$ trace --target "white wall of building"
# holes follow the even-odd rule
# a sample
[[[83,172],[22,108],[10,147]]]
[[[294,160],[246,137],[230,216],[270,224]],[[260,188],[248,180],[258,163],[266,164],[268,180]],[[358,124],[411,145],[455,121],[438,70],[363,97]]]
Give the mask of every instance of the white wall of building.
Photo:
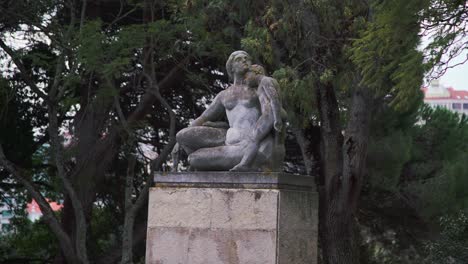
[[[428,98],[423,101],[433,108],[440,107],[462,114],[464,113],[464,114],[468,115],[468,99],[466,100],[460,100],[448,99],[444,100],[440,99],[432,99]],[[459,108],[455,110],[454,106],[459,106]]]
[[[444,87],[438,80],[433,80],[426,89],[423,89],[425,93],[424,102],[430,106],[434,108],[439,107],[447,109],[451,111],[456,112],[460,114],[464,114],[468,115],[468,91],[458,91],[451,88]]]

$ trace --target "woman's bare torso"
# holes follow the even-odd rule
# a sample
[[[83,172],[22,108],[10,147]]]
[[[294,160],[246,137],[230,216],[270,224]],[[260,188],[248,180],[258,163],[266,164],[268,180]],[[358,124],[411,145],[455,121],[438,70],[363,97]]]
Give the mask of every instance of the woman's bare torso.
[[[239,143],[249,137],[256,125],[256,123],[261,114],[260,103],[256,91],[245,85],[237,86],[238,85],[233,85],[224,91],[222,102],[225,108],[230,128],[228,129],[226,137],[226,145],[234,145]]]

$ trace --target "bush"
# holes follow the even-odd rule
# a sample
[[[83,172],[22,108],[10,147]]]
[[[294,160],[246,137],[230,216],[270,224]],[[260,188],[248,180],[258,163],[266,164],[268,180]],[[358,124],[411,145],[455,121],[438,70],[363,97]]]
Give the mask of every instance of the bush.
[[[457,214],[444,216],[439,219],[442,230],[440,238],[436,240],[426,243],[426,249],[428,254],[427,263],[434,264],[464,264],[468,263],[468,213],[461,211]]]

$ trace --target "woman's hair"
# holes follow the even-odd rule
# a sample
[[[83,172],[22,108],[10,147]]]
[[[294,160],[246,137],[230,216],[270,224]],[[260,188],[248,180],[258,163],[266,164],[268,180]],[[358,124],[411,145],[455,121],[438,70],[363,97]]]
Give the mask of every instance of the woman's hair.
[[[229,57],[226,63],[226,69],[230,80],[234,79],[233,78],[233,72],[232,65],[233,61],[238,55],[243,54],[244,54],[250,57],[250,56],[247,52],[240,50],[238,51],[234,51]]]

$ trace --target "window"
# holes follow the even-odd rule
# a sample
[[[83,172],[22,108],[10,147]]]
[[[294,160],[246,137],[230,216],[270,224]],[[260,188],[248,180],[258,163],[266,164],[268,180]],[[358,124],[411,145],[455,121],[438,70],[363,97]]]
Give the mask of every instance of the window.
[[[452,109],[461,109],[461,103],[453,103],[452,105]]]
[[[2,217],[3,217],[7,218],[12,216],[12,211],[10,210],[6,210],[2,211]]]
[[[464,103],[463,105],[463,109],[468,109],[468,103]]]

